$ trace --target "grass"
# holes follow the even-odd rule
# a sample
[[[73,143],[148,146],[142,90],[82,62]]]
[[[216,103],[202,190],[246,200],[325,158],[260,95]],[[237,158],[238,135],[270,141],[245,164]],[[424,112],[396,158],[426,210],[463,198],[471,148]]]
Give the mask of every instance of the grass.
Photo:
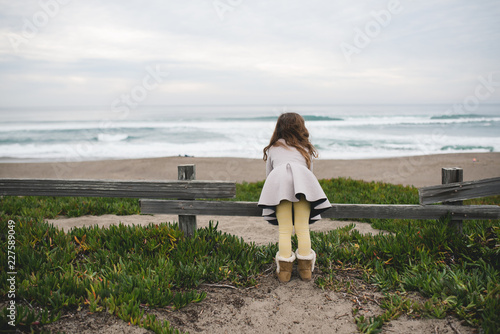
[[[7,266],[8,220],[16,222],[16,274],[17,326],[25,331],[43,331],[43,325],[57,320],[64,312],[85,307],[92,312],[108,312],[132,324],[152,330],[156,333],[176,333],[168,322],[159,320],[146,310],[153,308],[166,308],[174,310],[206,298],[200,287],[203,283],[225,282],[237,286],[253,286],[272,262],[278,245],[259,246],[244,243],[241,239],[219,232],[216,225],[197,231],[193,238],[186,239],[176,226],[165,223],[143,227],[118,225],[105,230],[92,227],[74,229],[66,233],[43,221],[60,215],[71,216],[113,214],[125,215],[140,213],[137,199],[28,197],[2,197],[0,203],[0,301],[8,302]],[[320,288],[337,290],[341,285],[352,284],[339,279],[341,270],[353,269],[358,277],[383,292],[384,297],[380,304],[385,313],[374,317],[364,317],[353,311],[359,332],[378,333],[384,324],[404,314],[414,317],[428,317],[441,318],[452,313],[470,326],[479,327],[486,333],[495,333],[500,326],[500,221],[464,221],[464,236],[458,236],[447,228],[447,217],[440,221],[364,219],[374,227],[394,232],[389,235],[361,235],[351,226],[325,233],[312,233],[312,244],[317,253],[320,272],[315,282]],[[339,178],[319,181],[332,203],[418,204],[417,188]],[[258,201],[263,182],[237,184],[237,201]],[[500,196],[469,201],[465,204],[500,204]],[[8,311],[5,307],[0,313],[0,327],[7,327]],[[410,297],[417,291],[425,301],[416,301]]]

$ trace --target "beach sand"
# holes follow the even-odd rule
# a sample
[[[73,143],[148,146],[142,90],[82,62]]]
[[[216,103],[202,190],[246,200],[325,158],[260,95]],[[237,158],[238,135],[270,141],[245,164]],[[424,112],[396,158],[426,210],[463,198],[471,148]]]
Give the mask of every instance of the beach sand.
[[[176,312],[166,312],[162,310],[152,310],[159,318],[167,320],[183,331],[210,333],[270,333],[353,333],[357,331],[352,312],[353,307],[362,305],[349,294],[318,289],[313,282],[303,282],[295,276],[287,285],[279,284],[270,271],[260,282],[256,288],[248,290],[209,285],[203,287],[209,296],[201,303],[190,305]],[[252,182],[265,180],[265,163],[258,159],[173,157],[148,159],[45,163],[0,163],[0,178],[110,179],[177,180],[177,166],[183,164],[196,164],[196,180],[220,180],[242,182]],[[466,153],[379,159],[353,160],[317,160],[314,164],[314,172],[318,179],[343,177],[367,181],[378,181],[420,187],[441,184],[441,167],[461,167],[464,171],[464,181],[475,180],[500,176],[500,153]],[[277,228],[256,217],[197,216],[198,227],[208,226],[209,221],[219,222],[219,230],[242,237],[245,241],[260,244],[277,242]],[[60,321],[46,327],[54,331],[90,333],[99,333],[105,330],[111,333],[146,333],[143,329],[132,327],[105,312],[91,316],[82,311],[75,311]],[[150,223],[177,222],[177,215],[142,215],[126,216],[104,215],[69,218],[62,217],[48,221],[66,230],[79,226],[98,225],[102,227],[120,223],[146,225]],[[455,332],[468,333],[474,332],[472,328],[463,326],[453,316],[442,319],[413,319],[402,317],[384,326],[383,332],[414,333],[451,333]],[[374,229],[368,224],[359,222],[335,221],[324,219],[310,226],[311,230],[320,232],[334,229],[354,223],[361,233],[385,233]],[[384,313],[375,301],[383,296],[372,288],[363,293],[364,299],[360,314],[371,316]]]
[[[196,164],[196,180],[218,180],[242,182],[252,182],[265,180],[265,163],[260,159],[228,158],[164,157],[164,158],[71,162],[43,163],[36,162],[28,163],[0,163],[0,178],[7,178],[112,179],[167,180],[177,180],[177,166],[184,164]],[[314,172],[318,179],[325,179],[341,177],[349,177],[356,180],[377,181],[420,187],[441,184],[441,167],[461,167],[464,171],[464,181],[475,180],[500,176],[500,153],[465,153],[463,154],[447,154],[377,159],[343,160],[327,160],[317,159],[314,163]]]

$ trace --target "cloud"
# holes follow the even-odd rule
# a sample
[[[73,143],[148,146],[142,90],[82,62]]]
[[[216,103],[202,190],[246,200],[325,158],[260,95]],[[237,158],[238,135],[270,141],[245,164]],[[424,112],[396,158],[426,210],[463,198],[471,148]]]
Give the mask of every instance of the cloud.
[[[406,0],[352,2],[319,0],[309,2],[297,1],[249,1],[231,2],[234,6],[221,17],[210,0],[185,2],[165,1],[71,1],[53,0],[13,2],[0,0],[0,83],[0,99],[2,106],[96,104],[108,105],[120,92],[127,92],[143,78],[146,66],[160,65],[171,73],[169,77],[144,103],[159,104],[222,103],[419,103],[450,102],[461,99],[476,83],[477,77],[498,70],[497,60],[500,55],[500,25],[497,18],[500,14],[500,7],[495,0],[478,2],[443,0],[425,3]],[[369,26],[377,23],[375,14],[388,9],[396,1],[401,11],[392,15],[388,23],[379,27],[379,32],[347,60],[340,47],[342,43],[355,44],[356,32],[370,33]],[[11,44],[13,35],[25,39],[16,52]],[[59,4],[47,12],[41,4]],[[500,93],[496,91],[490,102],[500,101]],[[47,14],[47,23],[42,21],[43,11]],[[28,37],[30,24],[36,28]]]

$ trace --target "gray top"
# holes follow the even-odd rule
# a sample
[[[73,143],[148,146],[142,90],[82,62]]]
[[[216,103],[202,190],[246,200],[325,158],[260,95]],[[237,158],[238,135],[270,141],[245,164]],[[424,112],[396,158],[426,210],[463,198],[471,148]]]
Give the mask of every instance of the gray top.
[[[263,208],[263,215],[266,220],[273,224],[278,224],[275,211],[277,205],[283,200],[287,200],[293,202],[298,202],[302,194],[311,204],[310,224],[321,218],[319,214],[332,206],[312,171],[312,162],[311,169],[307,168],[306,160],[296,148],[287,146],[284,140],[280,139],[283,145],[277,146],[272,146],[268,151],[268,156],[266,164],[266,173],[267,177],[258,203],[259,207]]]
[[[296,163],[303,166],[307,168],[307,164],[305,159],[299,151],[294,147],[287,146],[284,139],[279,139],[283,146],[273,146],[269,148],[268,153],[268,158],[266,162],[266,179],[272,170],[277,167],[284,164],[291,162]],[[313,171],[313,164],[311,158],[311,163],[310,170]]]

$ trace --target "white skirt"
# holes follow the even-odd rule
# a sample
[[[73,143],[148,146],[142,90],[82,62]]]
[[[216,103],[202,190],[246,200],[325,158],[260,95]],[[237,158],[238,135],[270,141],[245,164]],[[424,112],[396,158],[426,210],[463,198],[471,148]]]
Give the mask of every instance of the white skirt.
[[[332,207],[328,199],[314,174],[306,167],[302,165],[294,163],[286,163],[277,167],[270,172],[264,184],[258,204],[263,210],[263,216],[270,224],[278,225],[276,214],[276,206],[283,200],[287,200],[291,202],[298,202],[303,195],[307,201],[311,203],[311,210],[309,223],[313,223],[321,218],[320,213]]]

